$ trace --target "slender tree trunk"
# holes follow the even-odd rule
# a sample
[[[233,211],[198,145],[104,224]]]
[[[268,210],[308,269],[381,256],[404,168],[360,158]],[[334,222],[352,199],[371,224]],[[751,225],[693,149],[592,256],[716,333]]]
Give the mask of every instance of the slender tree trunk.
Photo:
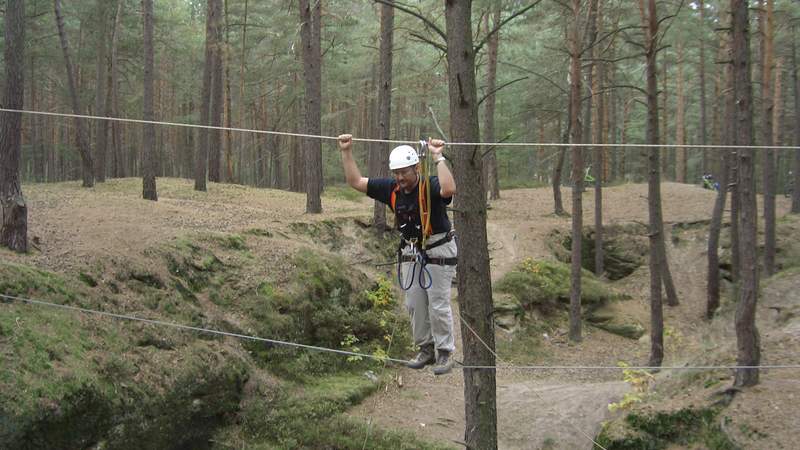
[[[26,253],[28,248],[27,231],[27,205],[23,195],[19,176],[21,151],[21,131],[22,117],[21,113],[0,113],[0,220],[0,245],[20,253]],[[4,108],[20,110],[24,109],[24,64],[25,32],[25,0],[7,0],[5,5],[4,22],[4,53],[5,81],[2,104]]]
[[[729,171],[729,156],[722,152],[721,157],[722,161],[720,173],[718,180],[720,184],[713,210],[709,233],[708,246],[708,268],[706,318],[711,321],[720,304],[720,279],[719,256],[719,241],[725,204],[726,202]]]
[[[627,137],[629,125],[630,113],[635,100],[633,99],[628,99],[623,105],[622,124],[620,132],[620,141],[623,145],[627,143]],[[624,180],[628,172],[629,159],[628,156],[629,151],[625,146],[621,150],[621,157],[619,163],[619,172]]]
[[[668,66],[666,58],[662,58],[661,68],[662,72],[663,110],[663,125],[661,128],[663,131],[663,143],[668,144],[670,114],[668,104],[669,97],[668,84]],[[673,151],[665,148],[661,153],[661,167],[663,179],[667,180],[674,179],[674,177],[670,177],[670,161],[673,156]]]
[[[582,146],[572,146],[572,205],[571,280],[569,326],[569,337],[571,341],[579,343],[582,339],[581,306],[582,234],[583,217],[582,208],[582,193],[584,189],[584,167]],[[581,0],[573,0],[572,4],[573,22],[571,29],[570,67],[571,133],[570,143],[575,144],[581,144],[583,140],[583,128],[580,117],[581,113],[581,95],[582,91],[581,80],[581,54],[582,48],[579,30],[581,5]]]
[[[106,116],[107,112],[105,107],[107,94],[106,91],[107,83],[106,83],[108,68],[107,46],[108,30],[108,0],[97,0],[98,19],[99,23],[96,42],[97,51],[96,68],[96,84],[95,111],[97,115]],[[108,121],[102,120],[95,122],[95,162],[94,169],[96,182],[105,182],[105,166],[107,146],[108,128]]]
[[[54,8],[58,32],[64,57],[73,113],[77,115],[82,114],[73,68],[70,56],[69,46],[61,10],[61,0],[54,0]],[[92,157],[87,143],[83,120],[75,117],[75,124],[77,135],[77,143],[82,163],[82,169],[83,187],[92,187],[94,184],[94,178]]]
[[[495,142],[495,122],[496,96],[495,92],[497,83],[497,69],[500,33],[495,33],[489,38],[487,52],[488,64],[486,78],[486,84],[487,96],[485,100],[484,121],[484,141],[489,142]],[[496,200],[500,198],[500,193],[497,162],[495,148],[493,147],[487,150],[484,161],[484,189],[489,195],[489,200]],[[489,16],[486,16],[486,29],[490,30],[501,22],[501,2],[493,2],[491,15],[493,19],[490,26]]]
[[[732,151],[731,170],[731,228],[730,232],[731,238],[731,267],[732,281],[736,286],[736,290],[735,294],[738,299],[738,291],[741,278],[740,225],[740,216],[741,204],[739,166],[739,151]],[[732,106],[731,116],[735,126],[736,120],[736,113],[735,106]],[[735,128],[731,132],[735,140]]]
[[[773,20],[773,0],[762,0],[762,6],[766,3],[765,12],[762,13],[763,33],[762,72],[762,144],[768,146],[773,145],[773,117],[774,103],[772,85],[772,71],[774,63],[773,50],[773,35],[774,31]],[[764,268],[766,276],[771,276],[775,271],[776,233],[775,229],[776,213],[776,197],[775,152],[771,149],[764,149],[762,165],[763,169],[763,202],[765,229]]]
[[[46,158],[43,138],[46,134],[45,125],[45,120],[37,116],[31,116],[32,130],[32,138],[34,161],[34,180],[38,182],[45,181],[46,165]],[[36,103],[38,98],[37,85],[35,75],[37,72],[36,59],[32,54],[31,58],[30,75],[30,110],[36,110],[40,106]],[[37,10],[34,6],[34,14]]]
[[[119,108],[118,57],[118,45],[120,24],[122,9],[124,2],[121,0],[117,0],[115,13],[112,30],[110,62],[108,82],[108,92],[106,104],[106,109],[112,117],[119,117],[120,107]],[[119,177],[124,176],[124,169],[120,153],[122,149],[122,124],[115,121],[110,124],[112,140],[112,177]]]
[[[707,119],[706,82],[705,40],[704,35],[706,26],[705,19],[705,7],[704,0],[698,0],[698,5],[700,21],[700,38],[698,43],[699,47],[699,65],[698,69],[700,94],[700,122],[699,126],[701,145],[706,145],[708,133],[706,129]],[[709,150],[703,147],[702,154],[702,174],[713,173],[709,164]]]
[[[247,33],[249,0],[244,0],[244,10],[242,30],[242,47],[240,61],[240,78],[238,108],[237,123],[241,124],[245,124],[245,74],[247,47]],[[238,183],[244,183],[243,175],[244,169],[242,156],[245,150],[245,141],[246,135],[243,133],[239,133],[239,146],[238,150],[240,165],[239,163]],[[280,188],[280,186],[275,187]]]
[[[223,123],[224,99],[224,63],[223,52],[224,52],[222,0],[213,0],[214,4],[213,42],[212,75],[210,106],[210,125],[214,127],[221,127]],[[221,182],[223,139],[223,132],[218,129],[211,129],[209,135],[208,180],[214,182]]]
[[[216,14],[219,14],[219,10],[215,8],[216,0],[207,0],[206,38],[205,47],[205,62],[204,66],[202,88],[200,96],[200,121],[201,125],[210,125],[211,106],[210,103],[213,75],[215,44],[215,23],[217,19]],[[207,191],[207,177],[209,153],[209,130],[204,128],[198,129],[197,150],[195,156],[195,190],[200,191]]]
[[[150,121],[155,121],[154,106],[154,84],[155,74],[153,33],[154,35],[153,10],[153,0],[142,0],[143,15],[144,71],[143,120]],[[156,182],[156,140],[154,124],[144,124],[142,139],[143,147],[142,158],[143,180],[143,198],[147,200],[158,201]]]
[[[676,121],[675,129],[676,133],[676,145],[685,145],[685,101],[684,88],[683,65],[683,42],[678,42],[678,59],[677,63],[678,69],[677,82]],[[679,183],[687,183],[687,154],[686,147],[676,147],[676,181]]]
[[[795,25],[792,28],[792,78],[794,102],[794,146],[800,146],[800,77],[798,77],[798,65],[795,38]],[[792,168],[792,183],[793,185],[791,207],[791,213],[796,214],[800,214],[800,149],[794,149],[794,154]]]
[[[380,8],[380,56],[378,94],[378,138],[385,140],[390,139],[391,125],[392,76],[393,54],[394,18],[394,6],[382,4]],[[389,153],[389,143],[378,143],[370,149],[370,177],[384,177],[388,175],[386,164]],[[373,227],[377,234],[382,236],[387,227],[386,206],[382,203],[375,200],[373,210]]]
[[[735,320],[737,339],[737,364],[741,366],[756,366],[760,364],[760,341],[755,319],[758,290],[758,273],[756,249],[756,218],[757,214],[754,169],[754,149],[738,149],[739,168],[739,193],[741,200],[740,230],[741,282]],[[745,0],[731,0],[733,48],[734,92],[736,100],[736,145],[753,145],[753,106],[752,97],[748,4]],[[759,380],[759,370],[752,368],[736,370],[734,385],[739,387],[756,385]]]
[[[595,237],[594,241],[595,255],[595,274],[599,277],[603,275],[604,271],[603,226],[603,201],[602,184],[604,177],[603,169],[604,163],[604,147],[600,145],[593,149],[593,164],[595,204]],[[605,65],[597,61],[594,65],[595,77],[593,91],[593,99],[595,116],[594,122],[594,144],[603,144],[604,120],[603,116],[605,95],[601,91],[605,83],[604,74]],[[597,0],[597,28],[602,32],[603,15],[602,0]],[[599,52],[595,48],[594,55],[599,56]]]
[[[292,137],[291,143],[290,190],[294,192],[304,192],[306,187],[305,178],[305,160],[300,138]],[[302,106],[298,101],[294,101],[292,107],[291,117],[294,119],[291,122],[291,128],[293,133],[297,133],[300,131],[299,126],[301,119],[301,114]],[[293,73],[293,88],[296,93],[300,88],[299,77],[297,73]]]
[[[651,345],[650,356],[648,366],[660,366],[663,360],[664,353],[663,336],[663,315],[661,291],[662,260],[661,253],[662,247],[658,244],[663,241],[663,223],[661,207],[660,176],[660,156],[658,147],[653,147],[649,150],[648,165],[649,176],[648,189],[649,219],[650,225],[649,237],[650,247],[649,266],[650,272],[651,334]],[[647,124],[646,133],[646,140],[648,144],[659,144],[659,137],[657,67],[656,57],[657,53],[658,21],[655,0],[647,0],[647,11],[645,11],[645,0],[640,0],[639,4],[643,27],[646,31],[645,53],[646,59]]]
[[[455,151],[454,164],[454,177],[459,188],[458,205],[461,212],[455,216],[455,225],[463,242],[471,243],[459,246],[458,287],[461,315],[465,321],[462,325],[462,339],[465,365],[494,365],[494,327],[491,283],[486,225],[486,203],[480,183],[482,168],[481,147],[460,148]],[[479,142],[477,93],[475,75],[475,56],[473,47],[471,23],[471,1],[449,1],[445,2],[447,37],[447,53],[451,127],[451,140],[458,142]],[[467,448],[491,450],[497,448],[496,380],[494,371],[464,368],[465,426],[465,441]]]
[[[775,61],[775,77],[773,101],[773,145],[779,146],[783,146],[784,107],[783,100],[783,65],[784,63],[782,58],[777,58]],[[778,170],[784,165],[776,163],[776,167]]]
[[[554,201],[554,214],[558,216],[566,216],[567,214],[563,206],[561,188],[563,168],[566,158],[567,147],[564,146],[558,149],[559,155],[553,171],[552,182]],[[561,143],[567,143],[571,134],[572,101],[570,96],[568,96],[567,103],[567,113],[566,128],[562,136]]]
[[[232,100],[230,68],[231,64],[230,30],[229,19],[228,0],[224,0],[224,21],[225,25],[224,58],[223,57],[224,65],[224,121],[225,125],[228,129],[224,131],[225,140],[224,144],[225,158],[225,181],[230,183],[234,181],[233,166],[233,158],[232,154],[233,150],[232,133],[230,129],[232,126]]]
[[[718,250],[727,193],[736,184],[735,159],[735,153],[725,149],[719,149],[721,164],[719,172],[719,187],[710,225],[708,248],[708,268],[706,318],[711,321],[720,304],[720,272]],[[733,145],[736,141],[733,135],[734,109],[734,98],[732,91],[733,80],[732,75],[732,65],[726,63],[718,76],[715,89],[714,132],[714,141],[727,145]],[[731,60],[731,46],[728,40],[722,38],[720,42],[720,59]],[[732,193],[731,204],[735,204],[735,197]],[[736,225],[733,217],[731,224]],[[723,84],[729,88],[723,89]]]
[[[303,59],[305,90],[304,102],[305,124],[305,134],[319,135],[321,131],[321,66],[322,62],[321,49],[321,6],[322,0],[314,0],[313,5],[307,0],[299,0],[301,27],[300,31],[303,50]],[[318,139],[308,138],[304,140],[305,154],[306,208],[307,213],[322,213],[321,195],[323,186],[321,143]]]

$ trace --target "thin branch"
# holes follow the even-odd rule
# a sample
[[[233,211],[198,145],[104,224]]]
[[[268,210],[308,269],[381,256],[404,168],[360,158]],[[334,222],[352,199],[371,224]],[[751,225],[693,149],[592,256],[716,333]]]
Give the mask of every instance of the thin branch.
[[[610,37],[614,37],[618,33],[622,33],[628,29],[640,29],[643,27],[636,25],[631,25],[609,32],[597,39],[587,47],[581,50],[581,56],[585,52],[602,43],[602,42]]]
[[[519,10],[511,15],[507,18],[503,20],[492,29],[475,47],[474,52],[478,53],[481,49],[495,33],[499,32],[502,27],[512,20],[528,11],[539,4],[543,0],[537,0],[530,5]]]
[[[446,45],[441,44],[421,35],[416,32],[409,32],[409,35],[436,48],[445,53],[447,53],[447,49]]]
[[[503,88],[504,88],[516,82],[528,79],[530,77],[523,77],[505,83],[501,85],[485,95],[478,101],[477,106],[481,106],[479,105],[490,96],[494,94]]]
[[[647,91],[640,87],[634,85],[618,84],[615,85],[611,85],[600,88],[598,94],[604,92],[610,91],[616,89],[632,89],[637,91],[647,96]],[[591,96],[588,97],[591,98]]]
[[[534,71],[512,63],[505,62],[501,62],[501,64],[507,65],[515,68],[524,72],[532,74],[543,79],[561,91],[563,93],[567,95],[568,91],[557,83],[544,75]]]
[[[612,64],[624,61],[631,59],[635,59],[644,56],[643,54],[633,54],[635,55],[624,56],[612,59],[602,58],[588,58],[584,60],[588,61],[597,62],[612,63]]]
[[[446,34],[434,23],[428,19],[420,13],[412,10],[398,3],[386,0],[373,0],[374,2],[393,7],[394,8],[416,17],[422,21],[430,28],[435,32],[446,42],[447,38]]]

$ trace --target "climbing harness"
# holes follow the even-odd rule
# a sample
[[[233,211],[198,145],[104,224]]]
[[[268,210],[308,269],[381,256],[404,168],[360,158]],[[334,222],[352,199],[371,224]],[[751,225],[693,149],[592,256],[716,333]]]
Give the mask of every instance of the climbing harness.
[[[448,232],[445,237],[431,244],[428,243],[428,239],[433,233],[431,220],[432,208],[431,202],[430,163],[431,157],[426,140],[420,140],[418,144],[418,152],[420,160],[420,171],[418,185],[418,196],[416,208],[404,206],[398,210],[397,197],[400,188],[396,185],[391,194],[390,201],[390,206],[395,215],[398,229],[402,232],[404,227],[412,225],[412,213],[417,212],[420,221],[419,230],[419,236],[408,239],[402,236],[397,252],[397,276],[400,287],[404,290],[408,290],[413,286],[414,276],[419,266],[418,284],[423,290],[432,287],[433,281],[430,271],[427,266],[431,264],[440,265],[456,265],[457,258],[432,258],[427,255],[427,251],[451,241],[454,237],[453,231]],[[403,281],[402,262],[412,262],[410,279],[407,283]],[[402,249],[410,247],[410,254],[404,254]]]

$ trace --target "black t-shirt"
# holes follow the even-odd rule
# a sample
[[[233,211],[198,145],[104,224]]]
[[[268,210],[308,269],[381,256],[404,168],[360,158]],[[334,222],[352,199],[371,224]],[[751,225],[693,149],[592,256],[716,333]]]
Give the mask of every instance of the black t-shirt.
[[[421,221],[419,211],[419,182],[412,192],[406,194],[401,188],[396,192],[395,213],[399,230],[405,239],[421,238]],[[430,180],[431,210],[431,226],[433,234],[448,232],[452,229],[447,213],[447,206],[452,202],[452,197],[443,198],[440,194],[440,184],[437,176],[432,176]],[[396,186],[396,180],[389,178],[370,178],[368,182],[367,191],[368,196],[391,207],[391,196]]]

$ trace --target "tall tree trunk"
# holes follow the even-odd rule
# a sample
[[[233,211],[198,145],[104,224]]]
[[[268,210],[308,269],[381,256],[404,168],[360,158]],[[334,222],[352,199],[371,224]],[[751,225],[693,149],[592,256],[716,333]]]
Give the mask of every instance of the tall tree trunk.
[[[782,146],[783,144],[784,107],[783,100],[783,65],[784,63],[782,58],[777,58],[775,61],[775,78],[773,100],[773,144],[777,146]],[[776,167],[778,170],[784,165],[776,163]]]
[[[230,30],[229,17],[228,0],[224,0],[224,28],[225,32],[224,49],[224,113],[223,112],[225,127],[228,128],[224,133],[225,139],[224,143],[225,165],[225,176],[224,181],[229,182],[234,182],[233,167],[233,158],[232,154],[233,148],[231,126],[232,128],[232,100],[230,68],[231,64]]]
[[[35,115],[31,116],[32,130],[32,140],[34,163],[34,180],[38,182],[45,181],[46,165],[46,158],[43,138],[46,134],[45,127],[45,120]],[[30,110],[36,110],[40,106],[36,103],[38,98],[37,85],[35,75],[37,72],[36,58],[31,54],[30,77]],[[34,14],[36,9],[34,6]]]
[[[300,32],[303,50],[303,58],[305,93],[304,97],[305,129],[306,134],[317,135],[321,134],[321,66],[322,62],[321,49],[321,6],[322,0],[314,0],[313,6],[309,4],[309,0],[299,0],[301,27]],[[319,139],[309,138],[304,140],[305,156],[306,208],[307,213],[322,213],[321,195],[323,186],[321,143]]]
[[[726,201],[729,170],[729,162],[730,157],[725,153],[721,153],[720,157],[722,160],[720,174],[718,180],[720,185],[713,209],[709,232],[708,247],[708,265],[707,288],[706,319],[711,320],[720,304],[720,278],[719,255],[719,240],[721,231],[724,209]]]
[[[738,150],[739,168],[739,193],[741,200],[740,224],[741,282],[735,320],[737,339],[737,364],[741,366],[756,366],[760,364],[760,341],[755,319],[758,290],[758,272],[756,248],[756,218],[757,214],[754,169],[754,152],[752,148]],[[736,145],[754,145],[752,96],[748,4],[745,0],[731,0],[733,48],[734,92],[736,100]],[[737,369],[734,384],[739,387],[756,385],[759,380],[759,370],[754,368]]]
[[[100,116],[107,116],[106,106],[106,91],[107,83],[106,83],[108,68],[107,46],[108,32],[108,0],[98,0],[97,3],[98,20],[99,24],[96,42],[97,53],[96,60],[96,82],[95,113]],[[95,160],[94,169],[96,182],[105,182],[105,166],[107,146],[108,128],[108,121],[104,120],[95,121],[94,127],[96,131],[95,136]]]
[[[731,238],[731,267],[732,281],[736,286],[736,290],[734,294],[738,297],[738,289],[741,278],[740,224],[741,226],[740,216],[741,204],[739,166],[739,150],[732,151],[731,172],[731,228],[730,232]],[[736,121],[736,111],[735,106],[731,106],[731,116],[735,127]],[[735,128],[730,131],[735,138]],[[733,90],[731,90],[731,96],[733,96]]]
[[[795,33],[796,26],[792,26],[792,78],[794,102],[794,146],[800,146],[800,77],[798,77],[798,64],[795,38],[796,32]],[[793,177],[792,182],[793,186],[791,206],[791,213],[796,214],[800,214],[800,148],[794,150],[794,154],[792,168]]]
[[[620,143],[624,145],[627,143],[627,137],[630,120],[630,112],[635,101],[632,97],[631,99],[626,100],[623,106],[622,120],[622,124],[620,132]],[[623,147],[621,150],[621,157],[619,163],[619,168],[618,170],[624,180],[626,178],[629,161],[628,155],[629,151],[627,147]]]
[[[153,0],[142,0],[143,18],[144,74],[143,117],[145,121],[155,121],[154,106],[154,81],[155,77],[154,70],[154,47],[153,36],[154,32],[153,13]],[[147,200],[158,201],[156,182],[156,140],[154,124],[144,124],[142,139],[143,148],[142,157],[143,181],[143,198]]]
[[[205,45],[205,62],[204,66],[202,88],[200,96],[200,125],[210,125],[211,107],[210,101],[213,78],[215,43],[215,23],[219,19],[215,16],[221,12],[215,6],[217,0],[207,0],[206,38]],[[195,191],[207,191],[207,173],[209,165],[209,129],[202,128],[198,130],[197,149],[195,155]]]
[[[579,33],[581,4],[581,0],[573,0],[572,5],[573,21],[570,38],[570,87],[571,115],[570,120],[571,135],[570,140],[571,144],[575,144],[572,149],[572,206],[571,279],[569,325],[569,337],[572,342],[582,341],[581,312],[582,226],[583,219],[582,208],[582,193],[584,189],[584,167],[582,146],[583,136],[583,128],[580,117],[582,113],[581,104],[582,85],[581,60],[582,44]]]
[[[61,0],[54,0],[54,8],[57,27],[65,62],[66,69],[73,113],[77,115],[82,115],[73,66],[70,57],[69,46],[61,10]],[[75,124],[77,135],[77,143],[82,163],[82,169],[83,187],[92,187],[94,184],[94,178],[92,157],[87,143],[83,120],[75,117]]]
[[[237,123],[244,125],[245,121],[245,72],[247,48],[247,36],[248,14],[249,0],[244,0],[244,13],[242,21],[242,35],[240,65],[240,78],[238,108]],[[239,158],[239,163],[238,182],[243,184],[244,180],[243,175],[244,169],[242,156],[245,150],[245,143],[246,133],[239,133],[239,144],[238,148]],[[280,189],[280,186],[275,187]]]
[[[300,138],[294,137],[291,140],[291,148],[290,185],[290,190],[294,192],[304,192],[306,187],[305,178],[305,166],[306,162]],[[299,125],[301,118],[302,105],[298,100],[292,103],[291,122],[291,129],[293,133],[300,133]],[[298,92],[300,88],[299,77],[296,71],[293,75],[293,86],[294,92]]]
[[[763,31],[762,76],[762,144],[766,146],[773,145],[773,117],[774,103],[772,85],[772,71],[774,63],[773,50],[773,36],[774,32],[773,19],[773,0],[762,0],[762,6],[766,3],[765,10],[762,14]],[[776,233],[775,229],[776,211],[775,151],[771,149],[764,149],[762,165],[763,169],[763,202],[765,229],[764,268],[766,276],[771,276],[775,271]]]
[[[382,4],[380,8],[380,54],[378,96],[378,138],[384,140],[390,139],[391,125],[392,75],[393,55],[394,15],[394,6]],[[379,143],[370,148],[370,171],[369,176],[378,178],[387,176],[386,162],[389,154],[389,143]],[[373,227],[377,234],[382,236],[387,227],[386,206],[379,201],[375,201],[373,209]]]
[[[459,187],[458,202],[460,211],[455,217],[455,225],[463,242],[471,244],[459,246],[458,287],[461,315],[465,321],[462,325],[462,337],[465,366],[492,365],[496,363],[493,352],[495,345],[492,294],[486,226],[486,202],[479,181],[482,171],[481,147],[460,148],[455,151],[454,164],[455,181]],[[445,1],[449,98],[451,123],[451,140],[458,142],[479,142],[477,93],[475,75],[475,56],[472,39],[471,18],[471,1]],[[497,448],[496,377],[495,371],[464,368],[465,426],[465,441],[467,448],[492,450]]]
[[[495,119],[496,99],[497,69],[500,33],[496,32],[489,38],[487,52],[488,63],[486,76],[487,94],[485,101],[484,120],[484,139],[487,143],[496,141],[495,130]],[[500,193],[497,162],[495,148],[491,147],[486,152],[484,159],[483,179],[485,192],[488,192],[490,201],[500,199]],[[486,29],[491,30],[501,22],[501,2],[493,2],[491,14],[492,18],[491,25],[487,14],[486,18]]]
[[[668,145],[669,127],[669,112],[668,75],[668,66],[666,58],[662,58],[661,68],[662,70],[662,81],[663,101],[663,126],[661,127],[663,131],[663,143]],[[674,177],[670,177],[670,161],[674,155],[672,150],[664,149],[661,153],[661,165],[662,175],[665,180],[674,179]]]
[[[554,200],[554,214],[558,216],[566,216],[567,214],[563,206],[561,188],[561,184],[563,169],[566,158],[567,147],[563,146],[558,149],[559,155],[555,165],[552,178],[552,185]],[[567,125],[562,135],[561,143],[567,143],[571,134],[572,100],[568,94],[567,105],[567,119],[565,122]]]
[[[662,260],[661,253],[662,247],[658,244],[663,241],[663,223],[661,207],[660,176],[660,156],[658,147],[653,147],[649,150],[648,165],[649,176],[648,189],[649,219],[650,225],[649,235],[650,249],[649,263],[650,273],[651,337],[651,348],[648,366],[660,366],[663,360],[664,353],[663,334],[663,315],[661,291]],[[647,11],[645,11],[645,0],[640,0],[639,4],[643,27],[646,31],[645,53],[646,59],[647,124],[646,133],[646,143],[656,146],[659,142],[657,67],[658,20],[655,0],[647,0]]]
[[[21,131],[22,117],[21,113],[5,113],[0,113],[0,178],[0,245],[21,253],[27,252],[28,245],[27,234],[27,207],[22,191],[19,177],[21,150]],[[25,32],[25,0],[7,0],[5,5],[4,24],[4,51],[5,83],[2,103],[4,108],[20,110],[24,109],[24,64]]]
[[[687,183],[687,151],[685,147],[682,147],[685,143],[685,101],[684,88],[683,65],[683,42],[678,42],[678,59],[677,63],[678,69],[677,79],[676,124],[675,128],[676,134],[676,145],[680,145],[676,149],[676,181],[679,183]]]
[[[213,39],[212,76],[210,106],[210,125],[214,127],[221,127],[223,123],[224,97],[224,65],[223,52],[224,52],[222,0],[213,0],[215,11],[213,15],[215,20],[213,24]],[[211,129],[209,135],[208,180],[214,182],[221,182],[221,165],[223,145],[223,131],[218,129]]]
[[[106,110],[108,114],[114,117],[120,117],[119,97],[118,68],[118,46],[120,23],[124,1],[117,0],[115,14],[112,28],[110,56],[110,63],[108,81],[108,89],[106,103]],[[119,177],[124,176],[124,170],[120,153],[122,149],[122,124],[117,121],[110,123],[112,140],[112,177]]]
[[[594,241],[595,257],[595,274],[599,277],[604,274],[603,223],[603,205],[602,184],[604,177],[603,169],[604,163],[604,153],[605,149],[602,145],[598,145],[593,150],[593,164],[595,204],[595,237]],[[594,93],[593,97],[595,119],[593,120],[594,126],[594,143],[599,144],[604,144],[604,102],[605,96],[601,91],[605,84],[604,73],[605,66],[601,61],[594,64],[595,77],[593,81],[594,85],[592,89]],[[597,28],[602,32],[603,15],[602,0],[597,0]],[[596,49],[592,51],[596,58],[601,55]]]
[[[734,167],[736,163],[735,153],[725,149],[719,149],[721,164],[719,172],[719,181],[720,185],[714,207],[709,231],[706,318],[711,321],[720,304],[720,271],[718,250],[727,192],[736,183]],[[727,145],[735,144],[734,129],[734,97],[732,93],[733,78],[732,65],[726,63],[718,76],[715,89],[714,134],[714,141]],[[731,59],[731,50],[730,41],[723,38],[720,42],[720,59]],[[732,205],[736,203],[734,193],[731,197]],[[723,84],[729,88],[723,89]],[[733,217],[731,224],[735,224]],[[723,95],[724,92],[732,95]]]
[[[700,21],[700,38],[698,43],[699,47],[699,65],[698,69],[700,94],[700,122],[699,126],[700,130],[700,145],[706,145],[708,134],[706,129],[707,119],[706,86],[706,72],[705,49],[705,36],[704,34],[706,26],[705,21],[705,7],[704,0],[698,0],[698,5]],[[703,147],[702,154],[702,174],[713,173],[709,163],[709,150]]]

